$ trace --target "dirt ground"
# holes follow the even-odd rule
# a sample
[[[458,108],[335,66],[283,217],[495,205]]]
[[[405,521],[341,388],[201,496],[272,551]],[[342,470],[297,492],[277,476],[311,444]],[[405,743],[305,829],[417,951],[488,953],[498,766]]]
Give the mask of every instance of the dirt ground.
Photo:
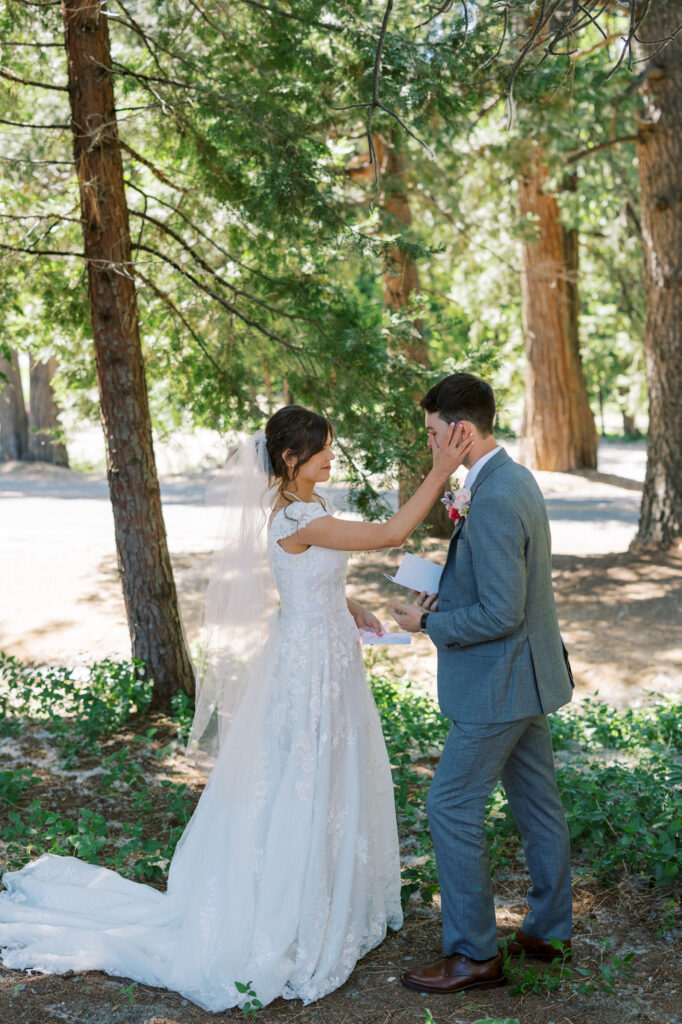
[[[669,889],[649,890],[635,877],[609,889],[578,872],[574,887],[576,967],[597,968],[601,939],[613,941],[609,956],[634,953],[632,976],[616,979],[616,994],[579,995],[575,986],[565,985],[550,994],[510,996],[507,988],[440,997],[421,996],[400,985],[400,974],[409,967],[441,956],[438,906],[425,907],[414,899],[403,928],[366,957],[341,989],[310,1007],[278,1000],[258,1015],[269,1024],[424,1024],[427,1008],[437,1024],[467,1024],[491,1018],[532,1024],[682,1024],[682,929],[665,920],[670,898],[680,898]],[[613,553],[600,541],[598,552],[586,543],[586,553],[559,553],[554,558],[554,577],[560,622],[574,668],[577,698],[596,692],[607,701],[623,706],[647,697],[648,692],[670,693],[682,690],[682,553],[630,555],[625,549]],[[30,975],[0,969],[0,1024],[203,1024],[243,1018],[241,1012],[210,1015],[175,994],[138,986],[98,973],[62,977]],[[107,610],[112,617],[119,618],[115,564],[108,540],[96,556],[94,574],[81,578],[77,629],[90,632],[81,649],[97,656],[112,652],[110,633],[93,643]],[[46,787],[59,783],[64,801],[87,807],[87,795],[79,778],[57,780],[46,734],[30,729],[4,750],[4,764],[29,763],[43,767]],[[349,594],[380,609],[396,590],[381,574],[396,568],[397,552],[354,559],[349,572]],[[520,860],[495,883],[499,933],[505,935],[521,924],[528,880]],[[433,687],[435,660],[427,638],[417,636],[412,647],[388,649],[386,655],[407,672]],[[174,561],[181,592],[191,595],[203,573],[206,545],[174,545]],[[46,572],[47,628],[34,634],[33,658],[40,661],[50,640],[59,647],[59,579]],[[6,633],[12,615],[6,605],[0,612],[0,622],[9,652],[31,657],[30,636]],[[574,488],[613,487],[627,498],[633,483],[607,481],[576,478]],[[41,499],[32,491],[25,506],[50,535],[51,518],[31,503]],[[161,767],[178,781],[187,771],[179,754]],[[576,535],[597,531],[599,523],[576,514]],[[571,494],[562,477],[553,493],[566,503]],[[443,545],[433,541],[425,549],[429,557],[442,558]],[[25,601],[20,580],[12,578],[19,604]],[[64,628],[72,640],[73,614],[64,618]],[[73,529],[78,529],[80,512],[73,512]],[[198,793],[201,780],[187,778]],[[14,479],[15,494],[24,483]],[[16,512],[12,529],[22,517]],[[84,500],[102,502],[89,494]]]

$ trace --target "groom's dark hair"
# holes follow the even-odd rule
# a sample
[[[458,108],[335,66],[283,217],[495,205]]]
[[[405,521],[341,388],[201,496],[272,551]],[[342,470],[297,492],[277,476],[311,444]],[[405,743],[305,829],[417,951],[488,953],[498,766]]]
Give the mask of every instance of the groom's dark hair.
[[[421,408],[430,413],[437,413],[447,423],[458,422],[467,420],[474,424],[483,435],[492,434],[496,408],[493,390],[487,382],[469,373],[456,373],[445,378],[429,390],[420,403]]]

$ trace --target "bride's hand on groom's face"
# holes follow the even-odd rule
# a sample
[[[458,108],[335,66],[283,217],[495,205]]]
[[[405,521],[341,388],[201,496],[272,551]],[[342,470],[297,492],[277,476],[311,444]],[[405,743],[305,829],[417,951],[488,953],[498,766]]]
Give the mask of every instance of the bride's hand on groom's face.
[[[437,447],[432,447],[433,461],[433,469],[445,472],[449,476],[463,464],[464,460],[474,444],[474,438],[468,426],[463,423],[451,424],[443,442]]]

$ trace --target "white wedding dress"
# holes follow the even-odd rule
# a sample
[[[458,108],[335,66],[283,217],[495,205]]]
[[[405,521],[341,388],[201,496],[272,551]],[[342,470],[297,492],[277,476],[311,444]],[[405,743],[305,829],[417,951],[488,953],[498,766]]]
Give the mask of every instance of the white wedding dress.
[[[47,855],[2,878],[7,891],[0,894],[0,941],[5,967],[59,973],[92,969],[175,991],[210,1011],[219,1011],[246,1001],[234,983],[250,983],[264,1005],[278,996],[314,1001],[346,981],[357,960],[383,940],[387,928],[402,925],[399,854],[391,774],[378,715],[366,678],[355,626],[344,597],[346,553],[312,546],[299,556],[286,553],[277,542],[325,511],[316,503],[300,502],[276,513],[270,530],[268,555],[280,596],[258,682],[247,689],[207,785],[172,859],[166,893],[73,858]]]

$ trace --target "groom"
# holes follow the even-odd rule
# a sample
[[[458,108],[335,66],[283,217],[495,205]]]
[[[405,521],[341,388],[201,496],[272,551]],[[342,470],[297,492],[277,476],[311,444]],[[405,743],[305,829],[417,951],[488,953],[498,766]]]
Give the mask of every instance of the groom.
[[[550,940],[562,941],[564,952],[570,951],[572,910],[568,831],[557,787],[547,715],[572,699],[572,682],[558,626],[551,577],[550,532],[543,497],[532,475],[497,446],[493,433],[495,402],[491,386],[470,374],[456,373],[435,385],[421,401],[431,449],[443,443],[450,423],[463,423],[476,440],[464,464],[469,471],[464,484],[472,496],[463,506],[461,502],[437,596],[422,594],[416,605],[391,605],[392,614],[403,630],[426,632],[438,649],[438,694],[441,711],[453,721],[427,798],[427,811],[435,849],[441,891],[444,959],[404,975],[404,984],[419,991],[446,993],[477,987],[494,987],[504,983],[484,829],[486,800],[500,778],[519,828],[532,882],[528,895],[529,911],[508,950],[550,960],[558,954]]]

